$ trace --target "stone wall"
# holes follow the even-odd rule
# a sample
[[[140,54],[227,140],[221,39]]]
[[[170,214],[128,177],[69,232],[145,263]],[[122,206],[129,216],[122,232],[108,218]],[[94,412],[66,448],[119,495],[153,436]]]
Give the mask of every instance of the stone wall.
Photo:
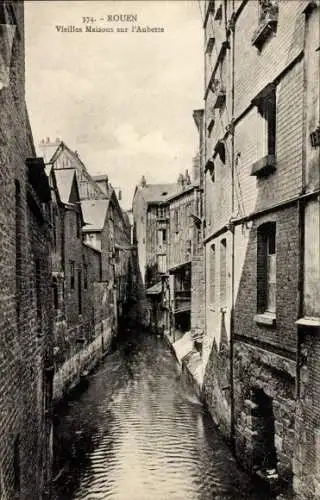
[[[319,328],[313,328],[301,327],[299,343],[300,349],[299,378],[297,382],[298,389],[298,393],[295,426],[295,450],[293,463],[294,479],[294,486],[295,490],[301,499],[309,500],[320,497],[320,360],[320,351]]]
[[[235,441],[236,455],[241,462],[250,472],[259,474],[267,479],[273,469],[277,470],[280,480],[290,483],[292,478],[292,463],[295,440],[295,377],[296,365],[294,361],[277,354],[237,340],[234,346],[234,358],[233,362],[234,376]]]

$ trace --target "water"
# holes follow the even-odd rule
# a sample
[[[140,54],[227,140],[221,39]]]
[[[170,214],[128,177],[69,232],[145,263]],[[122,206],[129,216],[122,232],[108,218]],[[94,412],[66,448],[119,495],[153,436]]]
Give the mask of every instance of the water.
[[[119,345],[112,354],[108,355],[96,373],[91,376],[89,386],[79,395],[69,400],[59,413],[59,419],[55,426],[55,476],[53,499],[96,500],[102,499],[121,500],[166,500],[253,499],[270,498],[261,492],[256,491],[246,475],[237,466],[229,450],[225,445],[209,417],[191,390],[181,378],[172,355],[161,339],[136,332],[129,341]]]

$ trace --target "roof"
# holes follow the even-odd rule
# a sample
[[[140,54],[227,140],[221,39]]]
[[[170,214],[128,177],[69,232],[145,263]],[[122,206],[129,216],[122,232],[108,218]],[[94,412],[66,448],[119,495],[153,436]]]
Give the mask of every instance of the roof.
[[[58,191],[61,202],[65,204],[69,202],[73,183],[75,174],[75,169],[62,169],[60,170],[55,170],[54,172]]]
[[[93,232],[101,231],[104,226],[109,204],[109,200],[85,200],[81,202],[81,206],[84,220],[86,225],[83,229],[84,232],[88,232],[95,231]]]
[[[148,184],[143,187],[139,186],[139,190],[142,195],[147,203],[155,203],[163,201],[167,201],[168,198],[175,194],[179,190],[179,186],[175,183],[171,183],[169,184]]]
[[[162,284],[163,283],[159,282],[154,285],[150,287],[146,290],[146,294],[149,295],[157,295],[161,294],[162,290]]]
[[[191,184],[186,186],[185,187],[185,188],[178,191],[171,196],[168,197],[168,201],[171,201],[175,199],[176,198],[181,197],[186,194],[188,194],[195,188],[199,186],[195,184]]]
[[[92,175],[92,178],[96,181],[101,181],[103,180],[108,181],[108,175],[106,174],[99,174],[97,175]]]

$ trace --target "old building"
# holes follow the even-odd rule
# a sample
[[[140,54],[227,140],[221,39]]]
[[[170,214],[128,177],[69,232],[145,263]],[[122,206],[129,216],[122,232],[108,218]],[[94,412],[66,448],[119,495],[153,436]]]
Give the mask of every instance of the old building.
[[[180,174],[178,178],[178,189],[176,194],[170,197],[168,201],[169,213],[169,236],[168,240],[169,244],[168,261],[167,269],[170,276],[170,298],[172,315],[171,320],[171,326],[176,329],[182,332],[186,332],[191,330],[191,315],[192,293],[193,286],[192,281],[192,271],[193,257],[200,242],[202,243],[201,232],[197,223],[199,216],[199,209],[201,200],[198,183],[192,183],[187,170],[185,176]],[[194,162],[194,169],[198,170],[199,166]]]
[[[176,183],[166,184],[148,184],[144,176],[141,179],[140,185],[136,187],[133,199],[132,209],[133,217],[133,242],[137,250],[137,255],[138,273],[137,278],[139,287],[139,299],[141,306],[141,320],[145,326],[151,326],[154,330],[163,329],[168,322],[168,313],[162,310],[162,286],[161,277],[167,270],[169,223],[168,198],[180,188]]]
[[[191,330],[195,339],[202,344],[205,327],[205,266],[203,238],[204,224],[204,130],[204,110],[200,109],[193,112],[193,118],[198,132],[199,142],[199,147],[198,152],[193,161],[193,167],[192,172],[194,185],[196,186],[195,191],[195,205],[193,213],[191,215],[194,226],[193,231],[193,236],[191,278]]]
[[[49,489],[51,468],[51,408],[53,367],[52,336],[52,306],[50,280],[50,234],[48,222],[50,191],[42,159],[36,157],[25,101],[24,34],[23,2],[0,2],[0,283],[0,316],[1,328],[0,351],[0,499],[41,499],[50,497]]]
[[[128,285],[132,276],[127,273],[132,256],[130,228],[130,222],[122,210],[119,203],[121,192],[118,188],[113,188],[106,174],[96,175],[90,175],[78,153],[73,151],[61,140],[52,141],[49,138],[42,140],[39,147],[48,163],[52,164],[54,169],[67,171],[71,169],[75,170],[82,208],[86,211],[88,218],[86,222],[90,225],[84,227],[85,241],[101,252],[102,280],[109,283],[110,290],[114,290],[114,294],[108,291],[112,304],[115,302],[116,313],[114,329],[118,326],[118,315],[122,316],[122,311],[128,300]],[[104,227],[104,216],[108,212],[108,221]]]
[[[298,351],[297,355],[298,363],[296,390],[297,403],[295,423],[295,441],[293,466],[295,490],[300,498],[312,499],[320,497],[320,432],[319,427],[320,415],[319,344],[320,322],[320,257],[319,253],[320,201],[319,193],[320,159],[320,104],[319,100],[320,48],[319,22],[320,12],[320,2],[308,2],[304,11],[305,30],[304,47],[305,54],[304,65],[304,76],[306,84],[304,91],[305,121],[304,136],[305,145],[304,154],[304,162],[302,166],[302,187],[301,191],[304,195],[299,202],[300,245],[299,268],[300,289],[297,320],[298,336],[297,341]]]
[[[72,387],[78,383],[85,365],[79,361],[83,348],[91,339],[93,326],[91,309],[88,311],[86,298],[88,264],[84,262],[84,250],[82,240],[82,227],[84,223],[80,202],[78,186],[74,169],[50,169],[49,178],[52,193],[51,220],[53,236],[52,255],[53,288],[54,320],[54,341],[55,363],[54,388],[54,399],[58,400]]]
[[[204,392],[211,413],[225,435],[234,444],[236,455],[246,467],[272,483],[278,479],[287,485],[294,484],[295,488],[303,488],[304,463],[310,473],[309,490],[314,492],[318,485],[319,465],[316,459],[317,433],[315,426],[319,404],[314,373],[316,360],[311,354],[319,313],[314,302],[318,294],[319,258],[317,251],[310,243],[310,235],[319,232],[319,151],[316,144],[318,112],[318,90],[316,74],[319,68],[318,2],[282,2],[274,0],[251,1],[206,1],[205,6],[205,188],[206,306],[206,333],[203,348],[204,376]],[[296,418],[296,399],[301,389],[299,410]],[[302,417],[308,420],[308,432],[302,428]],[[312,401],[311,409],[306,410],[306,401]]]
[[[103,186],[100,187],[99,183],[94,181],[93,177],[89,173],[86,167],[82,161],[77,151],[72,151],[62,140],[58,138],[54,141],[51,141],[48,137],[40,142],[39,148],[46,164],[49,163],[56,169],[74,169],[76,173],[80,198],[81,200],[88,199],[106,199],[106,194]]]

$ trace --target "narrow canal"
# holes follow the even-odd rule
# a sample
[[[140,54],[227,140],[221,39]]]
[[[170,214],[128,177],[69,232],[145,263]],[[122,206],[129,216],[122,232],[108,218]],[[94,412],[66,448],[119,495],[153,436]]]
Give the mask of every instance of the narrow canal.
[[[58,500],[70,499],[85,500],[110,499],[115,500],[163,500],[256,499],[271,498],[261,491],[257,491],[244,473],[240,471],[209,417],[191,390],[180,376],[174,358],[162,340],[147,334],[135,333],[133,337],[121,343],[105,359],[103,363],[90,379],[88,387],[75,397],[69,399],[60,411],[55,423],[55,476],[53,499]]]

